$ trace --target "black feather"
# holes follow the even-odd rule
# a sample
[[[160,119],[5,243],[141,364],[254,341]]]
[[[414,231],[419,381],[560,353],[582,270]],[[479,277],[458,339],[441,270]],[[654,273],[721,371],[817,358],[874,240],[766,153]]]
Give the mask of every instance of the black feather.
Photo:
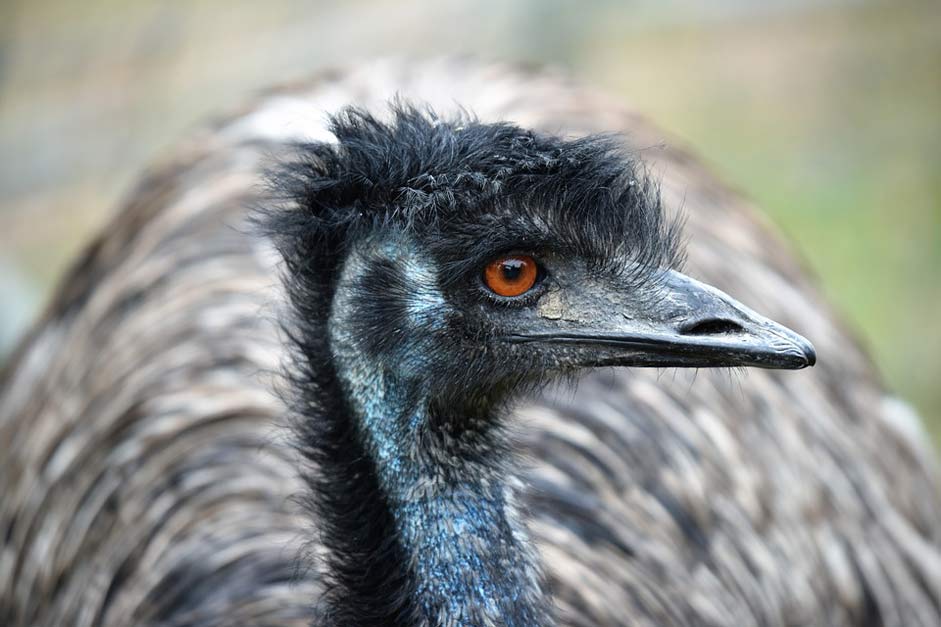
[[[385,122],[365,111],[349,108],[332,118],[330,128],[338,142],[296,145],[295,156],[271,172],[272,203],[258,216],[262,228],[275,243],[285,262],[285,283],[294,315],[286,330],[294,342],[294,363],[289,369],[296,396],[293,402],[301,451],[313,465],[307,476],[314,509],[328,553],[325,574],[330,586],[318,611],[327,625],[406,625],[415,622],[414,589],[374,465],[343,396],[331,358],[326,326],[340,265],[354,243],[374,232],[402,231],[420,239],[434,260],[440,282],[445,289],[475,272],[492,255],[519,247],[581,257],[599,269],[634,272],[639,280],[679,261],[678,224],[665,221],[656,186],[612,138],[603,136],[567,139],[538,134],[509,123],[482,123],[467,114],[446,122],[428,110],[395,102],[390,108],[391,121]],[[362,312],[363,325],[382,321],[386,330],[402,327],[396,299],[387,297]],[[367,294],[395,291],[402,279],[396,268],[378,265],[359,290]],[[471,389],[474,376],[480,389],[497,388],[491,373],[469,363],[457,374],[456,389]],[[367,330],[357,335],[376,340],[365,348],[367,355],[389,350],[396,337]],[[525,378],[521,373],[509,385],[523,390]],[[494,399],[477,399],[478,404],[493,405]]]

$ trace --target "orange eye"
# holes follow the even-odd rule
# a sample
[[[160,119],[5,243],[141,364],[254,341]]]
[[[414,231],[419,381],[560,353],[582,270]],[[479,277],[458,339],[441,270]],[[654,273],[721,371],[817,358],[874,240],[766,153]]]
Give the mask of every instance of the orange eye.
[[[538,271],[538,265],[532,257],[521,255],[511,255],[494,260],[486,266],[484,273],[484,281],[488,288],[500,296],[509,297],[519,296],[530,290],[536,282]]]

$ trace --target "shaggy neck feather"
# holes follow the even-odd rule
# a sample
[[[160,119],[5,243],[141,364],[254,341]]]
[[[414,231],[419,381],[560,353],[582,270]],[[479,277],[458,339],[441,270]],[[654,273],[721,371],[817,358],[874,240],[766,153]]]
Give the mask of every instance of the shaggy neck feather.
[[[432,433],[430,408],[426,399],[388,373],[372,372],[365,376],[361,373],[344,377],[359,421],[365,444],[374,461],[380,485],[395,521],[394,533],[405,552],[412,580],[414,603],[429,624],[533,626],[541,624],[543,614],[539,570],[520,520],[500,448],[488,441],[490,433],[464,434],[477,442],[447,442],[448,436]]]
[[[340,298],[330,322],[330,337],[334,363],[364,451],[371,460],[385,504],[391,514],[393,529],[388,530],[405,556],[408,590],[403,590],[425,625],[459,626],[501,625],[511,627],[530,627],[549,624],[549,604],[536,554],[524,528],[514,495],[517,491],[513,462],[491,410],[437,409],[431,398],[421,364],[421,349],[401,356],[393,364],[366,353],[343,312],[356,311]]]

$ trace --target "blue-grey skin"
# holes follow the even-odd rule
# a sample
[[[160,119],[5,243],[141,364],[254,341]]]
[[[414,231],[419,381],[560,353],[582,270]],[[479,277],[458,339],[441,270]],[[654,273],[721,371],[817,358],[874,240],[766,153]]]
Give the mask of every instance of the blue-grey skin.
[[[436,288],[436,274],[412,246],[400,241],[362,246],[347,258],[332,309],[329,330],[334,360],[374,459],[381,486],[387,494],[400,538],[417,581],[417,603],[424,618],[437,617],[433,624],[462,625],[501,624],[513,627],[535,624],[542,609],[524,610],[541,601],[542,574],[519,517],[513,493],[514,479],[494,465],[435,454],[435,448],[427,446],[428,409],[434,365],[426,356],[435,352],[431,346],[449,304]],[[365,357],[349,317],[357,314],[348,285],[368,270],[369,260],[384,256],[401,269],[415,290],[408,296],[408,337],[425,339],[406,343],[386,363]],[[494,438],[495,425],[480,424],[479,440],[474,444],[482,460],[505,452]]]

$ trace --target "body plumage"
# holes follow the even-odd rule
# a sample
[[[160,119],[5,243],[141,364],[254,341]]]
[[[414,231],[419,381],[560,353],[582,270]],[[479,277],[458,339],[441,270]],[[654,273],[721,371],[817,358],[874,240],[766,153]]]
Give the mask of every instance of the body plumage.
[[[658,148],[663,138],[641,118],[551,73],[524,73],[504,67],[445,61],[412,67],[377,63],[263,96],[256,104],[195,137],[148,177],[64,281],[47,314],[8,365],[0,390],[0,441],[11,443],[2,463],[0,623],[16,625],[304,625],[344,609],[376,618],[397,608],[391,621],[417,621],[456,593],[446,572],[478,568],[482,598],[494,598],[493,623],[520,599],[501,599],[486,586],[535,598],[551,594],[552,610],[533,602],[517,624],[547,621],[550,612],[563,624],[934,625],[941,613],[941,504],[937,474],[911,411],[884,391],[869,363],[785,247],[746,205],[677,148]],[[290,240],[258,235],[247,208],[261,204],[264,170],[295,141],[331,139],[321,113],[351,102],[379,112],[394,92],[449,112],[457,101],[480,117],[571,136],[617,130],[657,175],[669,222],[682,205],[689,239],[687,270],[814,339],[823,358],[817,369],[797,373],[701,371],[695,379],[647,370],[602,370],[586,375],[575,388],[550,388],[513,405],[505,439],[477,444],[501,459],[520,449],[528,460],[517,483],[493,464],[462,468],[477,488],[452,497],[451,508],[420,509],[411,490],[396,504],[395,489],[422,480],[398,458],[401,433],[364,405],[355,412],[371,430],[372,453],[389,465],[369,482],[346,449],[324,450],[321,429],[297,419],[308,403],[336,416],[350,410],[295,391],[340,386],[353,399],[380,393],[382,410],[428,407],[405,385],[383,388],[382,376],[361,359],[343,359],[344,336],[280,326],[285,301],[307,305],[299,320],[330,319],[308,284],[279,282],[279,253],[292,265]],[[441,543],[458,543],[483,525],[492,530],[495,507],[509,527],[494,541],[535,568],[442,562]],[[324,507],[297,501],[312,486],[345,503],[362,503],[362,535],[344,536],[356,521],[324,518]],[[338,368],[329,382],[322,372],[288,367],[297,381],[280,380],[292,350],[323,355],[316,338],[330,338]],[[420,285],[432,269],[427,258],[395,244],[393,265],[412,273],[385,276],[383,286]],[[340,569],[358,554],[383,552],[360,599]],[[417,368],[429,348],[405,355],[392,334],[378,337],[373,353]],[[429,571],[416,603],[402,599],[403,565]],[[404,307],[413,335],[437,295],[419,292]],[[422,202],[435,204],[435,185],[452,190],[451,180],[412,189]],[[310,226],[268,221],[276,233],[310,232]],[[430,539],[420,531],[450,526],[454,537]],[[388,241],[352,254],[369,261]],[[331,453],[347,480],[328,470]],[[487,376],[467,362],[466,378]],[[337,432],[330,441],[356,440],[355,434]],[[396,543],[382,535],[399,524]],[[364,302],[348,304],[345,311],[364,311]]]

